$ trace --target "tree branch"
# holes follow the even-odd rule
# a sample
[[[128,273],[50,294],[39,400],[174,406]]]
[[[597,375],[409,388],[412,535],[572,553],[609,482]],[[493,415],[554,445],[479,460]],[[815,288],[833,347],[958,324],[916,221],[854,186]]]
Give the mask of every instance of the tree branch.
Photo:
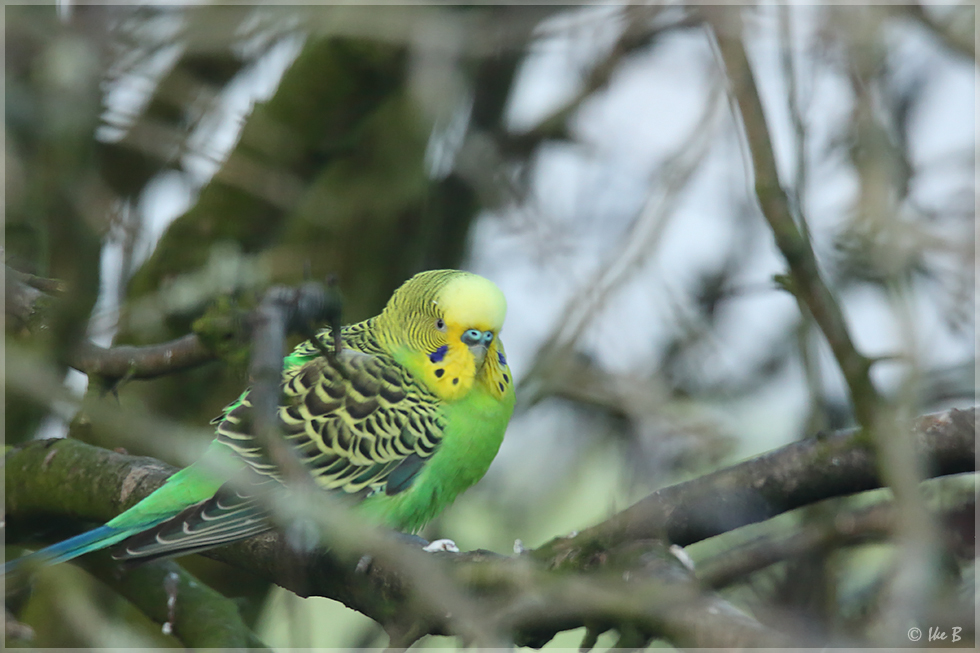
[[[751,574],[778,562],[799,557],[809,552],[834,546],[846,546],[881,540],[891,534],[894,520],[894,505],[889,502],[882,502],[871,507],[838,515],[828,523],[813,523],[804,525],[800,530],[783,537],[763,536],[717,555],[698,565],[698,576],[706,586],[716,589],[726,587],[739,581]]]
[[[452,562],[440,566],[457,587],[466,587],[466,602],[476,601],[490,632],[503,627],[520,643],[545,643],[557,631],[588,624],[619,628],[635,627],[648,638],[658,635],[680,646],[775,646],[785,640],[713,595],[703,593],[655,539],[665,532],[675,542],[688,543],[822,499],[879,487],[874,458],[853,431],[800,442],[708,476],[665,489],[575,538],[556,540],[529,555],[513,559],[482,551],[459,554],[436,554],[434,562]],[[334,598],[380,622],[395,639],[406,645],[425,634],[461,634],[454,614],[447,614],[443,603],[419,591],[426,578],[404,568],[411,557],[385,557],[365,570],[349,542],[333,552],[298,553],[275,532],[207,552],[208,556],[247,569],[295,592]],[[42,515],[63,515],[101,523],[132,505],[161,485],[174,470],[152,459],[127,456],[69,440],[33,442],[9,453],[6,462],[6,500],[8,539],[22,540],[28,519]],[[973,409],[929,415],[917,421],[915,432],[935,476],[975,470]],[[556,573],[576,569],[578,575]]]
[[[235,602],[207,586],[173,561],[162,560],[154,561],[120,572],[120,566],[104,551],[84,557],[78,562],[83,568],[129,601],[157,624],[169,624],[171,633],[188,648],[232,648],[267,649],[265,645],[244,623]],[[173,586],[174,610],[172,616],[168,608],[168,584]]]
[[[213,342],[222,335],[227,335],[230,322],[241,322],[237,330],[250,331],[250,323],[265,316],[268,306],[261,306],[250,315],[243,313],[235,319],[216,319],[214,315],[194,327],[206,336],[204,341],[198,333],[192,333],[168,342],[143,346],[119,346],[105,348],[86,340],[70,351],[65,362],[71,367],[88,375],[111,379],[148,379],[193,368],[219,359],[220,343]],[[328,290],[316,282],[307,282],[297,288],[273,287],[267,294],[270,298],[267,304],[282,304],[282,329],[301,332],[310,338],[315,330],[312,326],[324,317],[332,317],[339,309],[339,300],[333,288]],[[44,303],[53,300],[46,292],[61,292],[59,282],[22,273],[6,266],[5,291],[5,310],[7,315],[27,327],[44,320]],[[222,331],[216,335],[210,331]],[[277,361],[282,358],[280,350]]]
[[[857,352],[840,307],[821,275],[814,251],[792,214],[788,197],[780,184],[773,147],[766,121],[764,109],[742,39],[741,8],[707,8],[703,10],[713,27],[721,58],[731,80],[731,93],[743,126],[751,156],[756,192],[760,208],[789,267],[789,274],[784,286],[803,302],[826,339],[845,380],[856,420],[876,449],[876,462],[883,481],[894,493],[902,518],[899,525],[898,538],[904,561],[899,567],[904,578],[894,586],[906,588],[892,592],[894,609],[883,610],[882,618],[891,623],[882,630],[901,632],[896,626],[912,619],[920,619],[926,604],[938,597],[939,589],[929,571],[937,564],[940,544],[934,537],[936,529],[919,493],[920,482],[926,477],[917,462],[913,444],[897,426],[899,409],[885,401],[872,382],[870,371],[872,360]],[[881,33],[878,11],[855,12],[851,19],[856,54],[854,62],[862,77],[869,78],[881,59],[879,51],[867,44],[876,42]],[[868,113],[868,107],[859,103],[859,110]],[[806,221],[802,214],[797,217],[802,225]]]
[[[673,543],[683,546],[826,499],[883,487],[876,454],[866,446],[866,441],[859,430],[848,430],[799,441],[725,469],[659,490],[602,523],[584,531],[572,538],[558,538],[538,549],[535,556],[559,565],[590,555],[597,549],[632,540],[662,537]],[[927,475],[933,477],[975,471],[975,429],[976,407],[963,411],[954,409],[921,417],[910,427],[921,459],[927,462]]]
[[[659,543],[631,544],[587,562],[585,576],[554,575],[528,557],[508,559],[481,550],[465,554],[439,554],[429,563],[450,562],[439,566],[461,587],[467,587],[469,600],[479,602],[488,629],[506,628],[518,642],[545,643],[557,631],[597,622],[613,628],[633,623],[650,637],[657,635],[685,645],[729,645],[754,646],[785,643],[781,636],[765,628],[716,597],[702,593],[691,578],[676,573],[679,563],[663,553]],[[384,624],[387,631],[409,643],[425,634],[460,634],[457,616],[426,596],[411,573],[386,561],[362,570],[358,554],[319,550],[309,555],[296,552],[281,535],[271,533],[208,552],[208,556],[241,567],[304,595],[332,597]],[[151,459],[127,456],[69,440],[33,442],[7,455],[7,501],[8,539],[22,539],[26,518],[56,514],[99,522],[109,518],[159,487],[173,470]],[[623,566],[634,575],[623,577]]]
[[[957,13],[951,20],[944,24],[932,17],[921,4],[912,3],[907,5],[897,5],[889,8],[897,15],[909,17],[940,39],[947,48],[956,53],[976,61],[976,54],[973,30],[956,30],[953,26],[958,21],[962,24],[968,24],[975,25],[975,8],[972,16],[963,16],[964,10],[968,10],[968,4],[953,9]]]
[[[837,515],[827,523],[807,524],[791,534],[782,536],[762,536],[714,556],[698,565],[697,575],[707,587],[718,589],[738,582],[753,573],[776,563],[799,557],[814,550],[855,545],[884,540],[893,533],[897,517],[894,502],[884,501],[869,507],[850,511]],[[958,543],[955,519],[961,515],[975,513],[975,498],[971,499],[942,512],[942,522],[951,524],[950,543],[955,551]]]
[[[217,355],[203,344],[197,334],[190,334],[166,343],[143,346],[117,346],[109,348],[103,348],[89,341],[84,342],[72,352],[67,362],[73,368],[91,376],[98,376],[109,379],[147,379],[192,368],[218,359]]]
[[[68,353],[66,362],[69,366],[90,376],[94,375],[109,379],[133,378],[146,379],[194,367],[218,359],[217,355],[193,333],[169,342],[146,346],[122,346],[105,348],[85,340]],[[45,279],[17,271],[5,265],[5,314],[30,331],[35,330],[36,325],[45,324],[47,305],[57,299],[50,295],[63,293],[63,285],[56,280]]]
[[[820,273],[816,257],[806,237],[794,220],[787,195],[780,183],[772,144],[761,99],[740,37],[741,23],[739,9],[710,11],[706,7],[705,12],[710,19],[723,62],[731,81],[731,90],[744,127],[753,166],[756,193],[761,210],[773,233],[775,241],[789,268],[789,289],[804,302],[825,336],[848,385],[857,422],[871,432],[875,424],[879,395],[870,378],[870,360],[859,353],[853,342],[840,307]]]

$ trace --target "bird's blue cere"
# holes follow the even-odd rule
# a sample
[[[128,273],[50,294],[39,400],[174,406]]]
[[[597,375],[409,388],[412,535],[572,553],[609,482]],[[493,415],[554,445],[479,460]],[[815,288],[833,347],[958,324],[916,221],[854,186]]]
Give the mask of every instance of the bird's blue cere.
[[[442,345],[429,355],[430,361],[434,363],[437,363],[442,361],[448,350],[448,345]]]

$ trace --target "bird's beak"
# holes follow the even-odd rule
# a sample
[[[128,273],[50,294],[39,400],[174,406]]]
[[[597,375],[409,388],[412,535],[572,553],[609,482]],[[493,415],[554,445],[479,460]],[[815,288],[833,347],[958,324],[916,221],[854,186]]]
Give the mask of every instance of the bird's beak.
[[[468,346],[469,349],[474,358],[476,370],[482,369],[489,348],[488,345],[482,343],[480,344],[472,345]]]

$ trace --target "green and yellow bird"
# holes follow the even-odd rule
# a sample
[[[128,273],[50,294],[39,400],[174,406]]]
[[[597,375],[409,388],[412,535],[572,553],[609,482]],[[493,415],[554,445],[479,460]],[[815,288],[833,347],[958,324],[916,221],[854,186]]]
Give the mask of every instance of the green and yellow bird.
[[[333,335],[328,328],[315,334],[322,346],[306,341],[284,359],[278,416],[282,431],[321,489],[359,497],[358,510],[380,524],[413,534],[485,474],[499,447],[514,406],[514,385],[499,335],[505,318],[506,300],[495,284],[479,276],[453,269],[418,273],[397,289],[380,315],[342,329],[342,350],[339,356],[326,356],[321,352],[332,347]],[[272,528],[264,502],[237,484],[218,479],[203,460],[173,475],[156,491],[103,526],[41,550],[6,566],[3,573],[29,559],[49,565],[116,544],[119,559],[148,559],[198,551],[258,534]],[[277,468],[267,459],[251,433],[251,404],[248,389],[215,420],[217,436],[205,456],[232,456],[257,485],[280,482]]]

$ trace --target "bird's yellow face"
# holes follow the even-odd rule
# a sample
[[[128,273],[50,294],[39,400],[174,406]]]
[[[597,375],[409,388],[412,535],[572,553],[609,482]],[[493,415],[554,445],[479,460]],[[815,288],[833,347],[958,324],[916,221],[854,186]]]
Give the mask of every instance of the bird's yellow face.
[[[495,284],[477,275],[458,271],[429,271],[415,276],[397,291],[385,313],[402,304],[400,294],[405,294],[404,308],[410,308],[402,322],[409,346],[402,360],[425,381],[431,391],[443,400],[450,401],[464,397],[479,383],[494,396],[503,397],[512,381],[499,335],[506,313],[506,300]]]

